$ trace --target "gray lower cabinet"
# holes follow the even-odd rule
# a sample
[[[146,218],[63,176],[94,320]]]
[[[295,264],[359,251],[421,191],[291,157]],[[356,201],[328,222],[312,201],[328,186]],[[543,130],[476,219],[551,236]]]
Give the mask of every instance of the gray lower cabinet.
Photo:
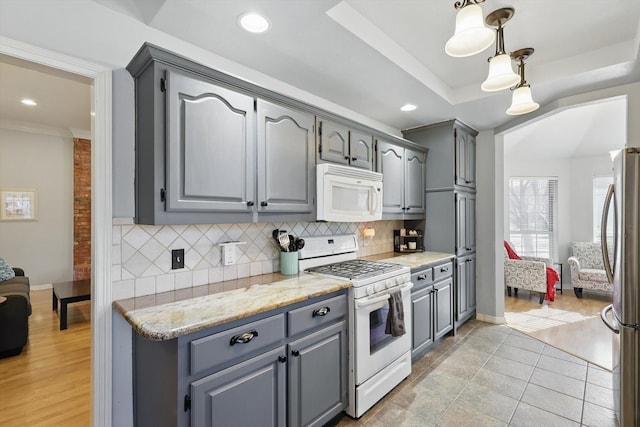
[[[318,118],[318,160],[322,161],[354,166],[362,169],[373,170],[375,163],[374,147],[372,135],[357,131],[322,118]]]
[[[292,342],[288,345],[288,367],[289,371],[288,384],[288,426],[321,426],[345,409],[347,400],[347,362],[348,346],[346,334],[346,325],[344,321]]]
[[[474,316],[476,311],[476,255],[475,254],[457,258],[456,263],[456,325],[463,323]]]
[[[453,330],[454,321],[453,302],[453,263],[450,261],[431,266],[425,266],[412,271],[412,281],[414,285],[412,292],[413,333],[412,342],[412,360],[416,361],[426,353],[435,341]]]
[[[286,365],[284,361],[285,348],[278,348],[227,369],[191,383],[191,426],[248,427],[260,426],[271,427],[284,427],[286,419],[285,415],[286,401]]]
[[[376,145],[378,172],[383,173],[383,219],[419,219],[424,217],[425,207],[424,187],[425,179],[425,173],[426,151],[413,150],[402,146],[378,140]]]
[[[134,334],[134,411],[135,425],[159,427],[280,426],[322,426],[345,409],[348,403],[347,380],[348,361],[347,316],[348,306],[346,292],[341,292],[276,309],[269,312],[165,341],[153,341]]]

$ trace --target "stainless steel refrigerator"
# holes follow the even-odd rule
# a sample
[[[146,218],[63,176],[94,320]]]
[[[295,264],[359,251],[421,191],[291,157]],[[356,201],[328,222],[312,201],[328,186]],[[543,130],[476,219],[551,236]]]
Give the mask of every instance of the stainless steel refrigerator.
[[[610,281],[613,285],[613,303],[602,311],[601,316],[606,325],[614,332],[613,360],[614,396],[617,416],[621,427],[640,427],[640,279],[640,148],[625,148],[614,159],[614,182],[610,187],[607,195],[602,221],[602,247],[605,269]],[[607,248],[607,224],[613,218],[613,255]],[[612,215],[607,214],[612,211]]]

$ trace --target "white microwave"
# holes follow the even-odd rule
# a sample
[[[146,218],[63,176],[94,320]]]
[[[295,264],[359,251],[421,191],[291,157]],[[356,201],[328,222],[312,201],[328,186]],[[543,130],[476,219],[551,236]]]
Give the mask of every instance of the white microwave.
[[[323,163],[316,166],[317,201],[317,220],[321,221],[342,222],[364,222],[382,220],[383,174],[352,167]]]

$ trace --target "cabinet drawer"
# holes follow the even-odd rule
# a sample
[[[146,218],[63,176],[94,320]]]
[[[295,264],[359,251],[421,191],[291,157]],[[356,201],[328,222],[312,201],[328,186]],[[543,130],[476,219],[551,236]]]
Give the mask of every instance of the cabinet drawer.
[[[433,268],[425,268],[415,272],[411,274],[411,281],[414,286],[412,293],[424,287],[433,283]]]
[[[448,263],[441,264],[433,267],[434,275],[434,281],[437,281],[443,278],[447,277],[452,276],[453,272],[453,264],[450,262],[446,262]]]
[[[318,326],[330,323],[345,316],[347,312],[347,301],[346,296],[342,295],[302,307],[288,312],[288,335],[292,336]]]
[[[194,375],[231,360],[237,361],[244,356],[261,351],[265,351],[285,338],[284,321],[284,313],[270,317],[196,340],[190,341],[190,355],[191,359],[190,374]]]

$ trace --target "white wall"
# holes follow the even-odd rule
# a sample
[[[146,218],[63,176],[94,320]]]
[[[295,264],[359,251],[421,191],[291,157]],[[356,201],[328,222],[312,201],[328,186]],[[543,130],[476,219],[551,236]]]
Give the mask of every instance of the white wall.
[[[33,286],[73,279],[73,141],[70,136],[54,135],[0,128],[0,187],[19,188],[36,188],[38,193],[38,220],[26,222],[0,222],[0,254],[10,265],[24,268]]]
[[[571,220],[571,241],[591,241],[593,238],[593,215],[591,214],[593,207],[593,178],[601,176],[612,176],[613,172],[612,170],[613,164],[608,154],[604,154],[596,157],[583,157],[571,159],[571,208],[573,212]]]

